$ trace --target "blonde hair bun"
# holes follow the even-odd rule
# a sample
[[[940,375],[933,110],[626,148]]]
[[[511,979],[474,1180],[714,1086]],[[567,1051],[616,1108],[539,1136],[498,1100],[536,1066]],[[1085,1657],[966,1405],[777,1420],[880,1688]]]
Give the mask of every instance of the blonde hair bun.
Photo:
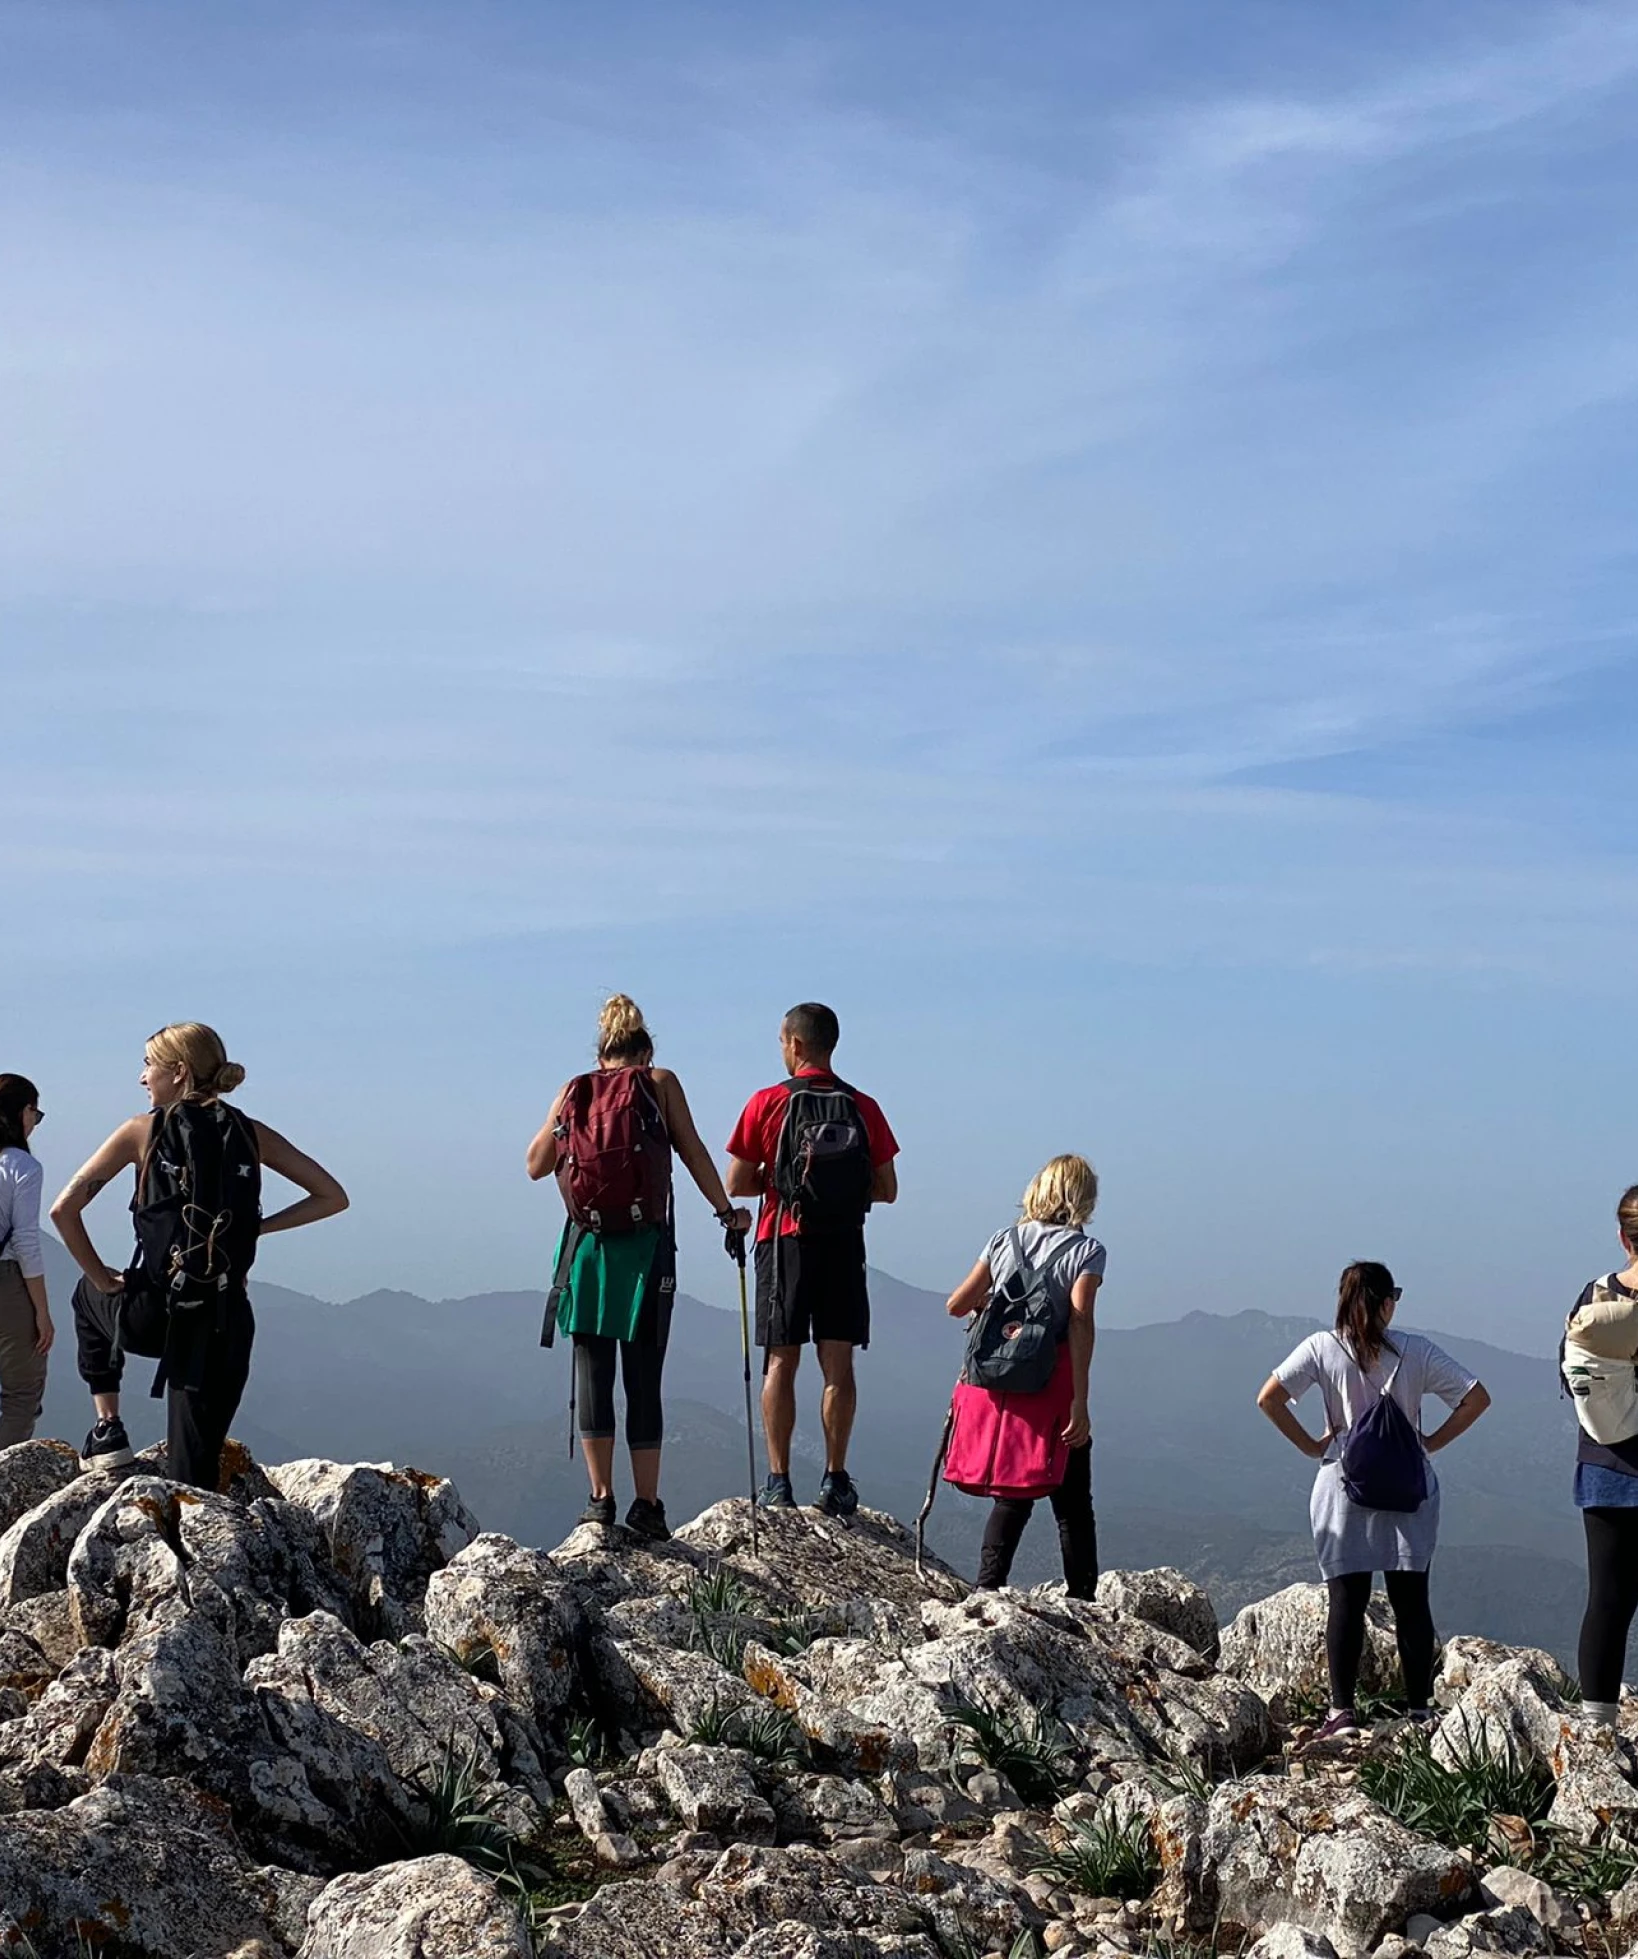
[[[146,1043],[146,1058],[187,1073],[191,1095],[208,1099],[231,1092],[243,1083],[247,1071],[239,1064],[228,1059],[222,1039],[212,1028],[200,1023],[173,1023],[156,1032]]]
[[[1098,1180],[1094,1169],[1085,1158],[1074,1154],[1062,1154],[1051,1159],[1033,1178],[1023,1194],[1020,1207],[1024,1219],[1045,1224],[1078,1227],[1084,1225],[1095,1209],[1098,1193]]]
[[[630,997],[622,993],[613,995],[605,1002],[600,1014],[597,1053],[601,1060],[626,1060],[639,1059],[652,1054],[653,1043],[642,1012]]]

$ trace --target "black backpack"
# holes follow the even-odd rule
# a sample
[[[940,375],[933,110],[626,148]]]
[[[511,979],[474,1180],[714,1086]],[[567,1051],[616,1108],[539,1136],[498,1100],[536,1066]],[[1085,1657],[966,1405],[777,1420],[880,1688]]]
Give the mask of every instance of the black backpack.
[[[963,1378],[968,1384],[995,1392],[1033,1394],[1047,1387],[1056,1367],[1059,1345],[1056,1304],[1048,1276],[1052,1257],[1041,1267],[1032,1266],[1024,1250],[1016,1227],[1008,1234],[1018,1266],[1001,1287],[992,1289],[990,1299],[976,1317],[968,1338]]]
[[[1344,1433],[1339,1454],[1340,1472],[1344,1491],[1351,1501],[1364,1508],[1401,1513],[1417,1511],[1428,1496],[1427,1456],[1417,1429],[1390,1393],[1402,1360],[1402,1355],[1372,1404]],[[1359,1365],[1340,1338],[1337,1343],[1355,1366]]]
[[[261,1163],[253,1126],[242,1114],[220,1101],[179,1103],[156,1113],[132,1206],[137,1238],[137,1260],[120,1298],[118,1344],[124,1352],[164,1358],[177,1330],[213,1327],[223,1295],[242,1287],[256,1255],[260,1229]]]
[[[797,1076],[786,1081],[787,1104],[773,1166],[774,1193],[778,1204],[796,1220],[799,1236],[839,1236],[860,1231],[870,1207],[874,1170],[868,1136],[853,1089],[836,1077]]]

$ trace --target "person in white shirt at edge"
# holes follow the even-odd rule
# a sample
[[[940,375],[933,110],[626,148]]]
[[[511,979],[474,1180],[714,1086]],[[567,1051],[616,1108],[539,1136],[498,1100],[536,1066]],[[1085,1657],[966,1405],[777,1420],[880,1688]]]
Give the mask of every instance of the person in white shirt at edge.
[[[1314,1740],[1349,1734],[1357,1729],[1354,1702],[1373,1576],[1382,1571],[1392,1612],[1411,1718],[1429,1721],[1436,1637],[1429,1604],[1428,1576],[1437,1537],[1440,1498],[1431,1463],[1427,1466],[1428,1494],[1418,1509],[1407,1512],[1368,1508],[1351,1500],[1343,1485],[1340,1455],[1345,1432],[1388,1390],[1420,1435],[1422,1400],[1432,1394],[1453,1411],[1422,1444],[1430,1456],[1463,1434],[1489,1408],[1491,1397],[1474,1375],[1422,1334],[1387,1334],[1402,1293],[1385,1264],[1364,1260],[1347,1266],[1341,1277],[1334,1332],[1313,1334],[1271,1375],[1256,1398],[1262,1411],[1303,1454],[1319,1461],[1309,1511],[1320,1569],[1330,1591],[1326,1641],[1331,1707]],[[1327,1427],[1317,1439],[1304,1427],[1290,1404],[1314,1384],[1320,1387]]]
[[[31,1152],[30,1139],[43,1117],[35,1084],[18,1074],[0,1074],[0,1449],[31,1439],[40,1413],[54,1332],[44,1275],[39,1223],[43,1171]]]

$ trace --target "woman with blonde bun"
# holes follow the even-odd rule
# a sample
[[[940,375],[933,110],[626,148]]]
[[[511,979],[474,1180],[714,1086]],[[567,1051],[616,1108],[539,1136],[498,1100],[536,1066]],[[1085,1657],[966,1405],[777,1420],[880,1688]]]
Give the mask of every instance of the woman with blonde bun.
[[[1036,1395],[986,1395],[962,1388],[969,1419],[1024,1420],[1042,1428],[1039,1440],[1052,1460],[1043,1480],[1057,1524],[1068,1597],[1091,1600],[1099,1577],[1096,1526],[1092,1499],[1089,1376],[1095,1341],[1094,1304],[1106,1269],[1106,1248],[1085,1230],[1099,1194],[1096,1173],[1084,1157],[1066,1153],[1053,1158],[1033,1178],[1021,1198],[1019,1223],[991,1238],[973,1269],[947,1301],[950,1316],[964,1319],[1043,1280],[1059,1351],[1048,1385]],[[982,1544],[978,1589],[1005,1586],[1036,1497],[999,1491],[991,1479],[993,1501]],[[968,1438],[992,1468],[997,1460],[996,1429],[985,1447],[977,1435]]]
[[[580,1522],[612,1527],[618,1515],[612,1476],[616,1429],[614,1387],[617,1357],[626,1398],[626,1437],[636,1493],[625,1522],[638,1535],[659,1542],[670,1534],[659,1492],[663,1415],[661,1382],[675,1290],[675,1242],[672,1214],[671,1159],[673,1150],[729,1235],[749,1230],[750,1213],[733,1205],[697,1131],[681,1084],[671,1071],[653,1066],[654,1044],[641,1012],[629,997],[619,993],[605,1003],[600,1018],[595,1070],[563,1085],[527,1151],[526,1166],[532,1181],[556,1174],[567,1210],[543,1341],[559,1329],[572,1336],[581,1441],[592,1492]]]
[[[168,1390],[167,1473],[175,1481],[216,1488],[223,1445],[248,1377],[255,1323],[245,1282],[262,1235],[312,1223],[347,1209],[348,1195],[330,1174],[273,1130],[223,1101],[246,1077],[212,1028],[176,1022],[149,1038],[140,1077],[151,1110],[122,1124],[73,1178],[52,1206],[51,1218],[84,1275],[73,1296],[80,1373],[90,1389],[97,1418],[80,1458],[85,1471],[113,1469],[134,1459],[118,1410],[125,1353],[145,1353],[161,1360],[153,1391]],[[97,1193],[127,1168],[136,1172],[132,1206],[137,1238],[136,1257],[122,1274],[109,1268],[89,1238],[82,1213]],[[305,1195],[265,1218],[259,1208],[262,1170],[273,1170]]]

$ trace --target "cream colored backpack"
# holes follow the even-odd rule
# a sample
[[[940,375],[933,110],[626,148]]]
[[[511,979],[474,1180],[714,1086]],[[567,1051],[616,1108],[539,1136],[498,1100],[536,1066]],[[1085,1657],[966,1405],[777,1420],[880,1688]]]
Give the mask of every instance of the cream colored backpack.
[[[1568,1319],[1560,1359],[1562,1378],[1573,1400],[1579,1425],[1592,1439],[1606,1446],[1638,1437],[1638,1297],[1616,1286],[1614,1274],[1593,1282],[1588,1300],[1573,1310]]]

